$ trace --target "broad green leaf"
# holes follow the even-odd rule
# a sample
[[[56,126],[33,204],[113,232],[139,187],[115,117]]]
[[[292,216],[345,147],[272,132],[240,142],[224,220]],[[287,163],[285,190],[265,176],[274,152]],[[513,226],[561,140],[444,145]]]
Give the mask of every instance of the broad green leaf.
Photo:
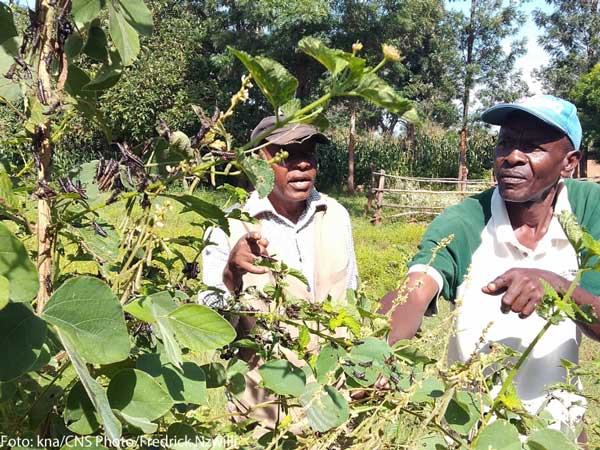
[[[225,386],[227,382],[227,374],[225,368],[221,363],[217,362],[213,362],[201,366],[201,368],[205,374],[206,377],[207,387],[209,389],[217,388]]]
[[[515,426],[503,419],[499,419],[486,427],[481,433],[474,450],[488,450],[492,449],[497,450],[521,450],[522,448],[519,437],[519,434]]]
[[[90,22],[97,17],[104,4],[104,0],[72,0],[71,14],[73,17],[78,27],[81,28],[85,25]]]
[[[11,38],[16,37],[18,34],[13,18],[12,12],[9,6],[3,3],[0,3],[0,45],[6,41]]]
[[[140,51],[140,43],[138,33],[128,22],[124,15],[114,7],[112,2],[108,4],[109,14],[109,32],[112,40],[119,53],[122,62],[124,66],[130,66],[135,60]]]
[[[4,276],[0,274],[0,311],[8,304],[10,295],[10,283],[8,279]]]
[[[167,355],[170,362],[176,367],[180,369],[183,363],[181,349],[175,337],[175,332],[168,317],[169,313],[177,308],[168,291],[166,291],[149,296],[150,303],[150,307],[153,316],[156,320],[156,325],[159,329],[161,338]]]
[[[156,323],[157,317],[162,316],[166,317],[171,312],[177,309],[177,305],[173,299],[172,295],[167,291],[162,291],[160,292],[136,299],[129,303],[124,308],[125,311],[133,315],[140,320],[150,323]],[[152,305],[157,303],[158,309],[153,310]]]
[[[201,216],[210,223],[223,229],[228,235],[229,231],[229,225],[224,212],[217,206],[211,203],[205,201],[197,197],[190,195],[161,194],[161,196],[173,199],[186,207],[181,211],[184,212],[193,211]]]
[[[357,383],[363,386],[369,386],[373,384],[381,373],[386,365],[385,360],[393,353],[391,348],[385,341],[375,338],[369,337],[364,339],[362,344],[353,347],[347,356],[349,364],[344,364],[344,370],[348,376],[352,377]]]
[[[578,447],[562,433],[559,431],[551,429],[543,429],[534,432],[530,435],[525,445],[525,450],[576,450]]]
[[[47,119],[44,114],[45,108],[41,103],[37,97],[38,96],[31,93],[28,96],[26,101],[28,113],[28,117],[23,126],[30,134],[35,134],[36,128],[40,125],[45,123]]]
[[[58,335],[68,355],[87,394],[98,414],[106,435],[112,441],[116,441],[121,437],[122,431],[122,425],[112,411],[106,393],[100,384],[90,375],[85,362],[78,352],[75,344],[70,338],[68,334],[64,333],[63,334],[59,328]]]
[[[9,303],[0,312],[0,362],[0,381],[4,382],[12,380],[29,371],[40,355],[46,336],[46,324],[25,305],[17,303]]]
[[[77,100],[77,107],[85,113],[93,114],[96,101],[96,92],[92,91],[85,91],[84,88],[90,81],[90,77],[85,71],[74,64],[69,64],[67,79],[65,85],[65,89],[67,93]]]
[[[232,359],[229,363],[227,370],[227,377],[228,379],[227,388],[229,392],[236,396],[241,396],[245,392],[246,388],[246,381],[245,376],[249,370],[249,366],[245,361],[237,359],[238,360]]]
[[[460,391],[459,390],[449,402],[444,416],[446,421],[451,429],[463,435],[468,435],[475,424],[480,419],[481,415],[479,403],[471,393]]]
[[[411,108],[411,109],[402,114],[402,119],[408,122],[413,124],[417,124],[420,122],[420,118],[416,109],[415,108]]]
[[[70,279],[57,289],[47,303],[42,314],[42,318],[56,327],[69,337],[76,347],[82,358],[91,364],[107,364],[123,360],[128,356],[130,347],[128,334],[122,310],[117,298],[107,285],[97,278],[84,276]]]
[[[63,415],[65,423],[68,429],[78,434],[85,435],[93,433],[100,427],[100,419],[81,382],[77,382],[71,389],[67,398],[65,409]]]
[[[252,157],[246,157],[242,162],[242,168],[244,172],[257,191],[260,198],[264,198],[270,194],[274,185],[274,172],[268,163],[268,162],[260,158],[250,156]]]
[[[295,98],[289,101],[280,107],[280,112],[286,117],[292,117],[301,107],[301,103],[299,99]]]
[[[83,86],[82,90],[89,91],[100,91],[108,89],[116,84],[119,80],[121,76],[123,68],[120,54],[111,52],[110,61],[104,64],[96,74],[93,80]]]
[[[588,232],[584,232],[581,239],[582,245],[587,252],[600,257],[600,242],[595,240]]]
[[[306,386],[306,376],[302,370],[296,367],[286,360],[271,360],[262,365],[259,369],[264,385],[269,389],[279,395],[290,395],[296,397],[301,396]]]
[[[20,86],[17,82],[0,77],[0,100],[5,100],[9,102],[14,103],[18,101],[22,97],[23,93]]]
[[[80,181],[88,197],[88,202],[92,205],[99,201],[100,192],[97,185],[94,181],[98,164],[98,160],[92,160],[92,161],[84,163],[70,170],[68,175],[75,181]]]
[[[438,435],[430,435],[424,437],[419,440],[416,447],[420,450],[446,450],[448,447],[448,445],[444,438]]]
[[[14,194],[11,180],[3,165],[0,162],[0,206],[3,204],[8,207],[14,209],[19,209],[21,205],[19,201]]]
[[[144,371],[153,377],[166,389],[171,397],[176,403],[207,404],[206,391],[207,388],[206,377],[202,368],[192,362],[183,362],[180,370],[177,369],[160,355],[156,354],[144,354],[138,360],[136,364],[137,369]]]
[[[117,0],[128,22],[136,29],[139,34],[150,35],[153,30],[153,21],[151,12],[146,5],[143,0]]]
[[[339,359],[343,351],[328,344],[319,351],[316,363],[316,375],[318,383],[324,383],[327,381],[327,377],[329,373],[335,370],[339,367]]]
[[[120,235],[113,225],[103,222],[98,221],[97,223],[105,232],[107,236],[102,236],[97,233],[91,223],[75,229],[83,239],[82,246],[100,263],[111,263],[115,261],[118,256],[121,239]]]
[[[108,41],[105,33],[102,28],[99,20],[95,20],[90,27],[87,40],[82,50],[87,55],[94,60],[102,62],[106,60],[108,56]]]
[[[35,429],[39,427],[44,422],[47,420],[49,415],[55,406],[56,400],[62,396],[63,390],[60,386],[53,384],[54,385],[49,385],[37,396],[32,404],[30,409],[28,412],[28,418],[29,426]]]
[[[348,66],[348,61],[341,56],[344,52],[340,50],[331,49],[326,46],[319,40],[313,37],[305,37],[297,44],[300,50],[318,61],[324,66],[334,75],[336,75]]]
[[[435,399],[441,397],[445,391],[445,387],[443,382],[435,377],[431,376],[422,381],[416,381],[419,385],[415,392],[413,396],[412,401],[416,403],[431,402]]]
[[[232,342],[236,336],[236,332],[229,322],[212,309],[202,305],[186,304],[178,308],[169,314],[170,319],[178,340],[185,346],[194,351],[200,352],[217,349]]]
[[[36,371],[40,370],[46,366],[50,364],[53,355],[50,354],[50,350],[47,344],[44,344],[38,357],[33,365],[28,371]]]
[[[74,31],[66,40],[64,46],[64,52],[70,62],[79,55],[83,47],[84,43],[83,39],[78,31]],[[69,64],[69,73],[71,69]]]
[[[314,431],[324,432],[341,425],[348,420],[349,414],[348,404],[345,398],[334,388],[330,386],[322,386],[316,383],[309,383],[300,398],[300,400],[306,412],[310,426]]]
[[[251,74],[253,79],[276,111],[283,105],[293,98],[295,92],[299,82],[279,63],[270,59],[263,57],[254,57],[245,52],[229,47],[227,48],[241,61]]]
[[[152,312],[151,307],[151,303],[148,297],[142,297],[134,300],[124,306],[123,309],[126,312],[132,315],[139,320],[149,323],[154,323],[156,320]]]
[[[375,105],[385,109],[395,114],[402,115],[411,109],[412,105],[410,101],[400,96],[390,85],[373,73],[370,73],[363,76],[357,86],[352,93],[360,96],[364,98]]]
[[[158,425],[144,418],[130,416],[130,415],[120,412],[122,411],[115,410],[116,414],[120,417],[126,422],[146,434],[151,434],[156,432],[158,428]]]
[[[37,272],[33,263],[29,258],[27,251],[23,245],[9,230],[4,224],[0,223],[0,256],[0,274],[8,279],[10,284],[10,297],[13,302],[29,302],[36,296],[38,289],[38,285]]]
[[[112,408],[119,410],[120,412],[129,416],[146,419],[150,421],[157,419],[167,413],[174,403],[166,390],[150,375],[140,370],[134,369],[125,369],[117,374],[111,381],[108,388],[107,394]]]

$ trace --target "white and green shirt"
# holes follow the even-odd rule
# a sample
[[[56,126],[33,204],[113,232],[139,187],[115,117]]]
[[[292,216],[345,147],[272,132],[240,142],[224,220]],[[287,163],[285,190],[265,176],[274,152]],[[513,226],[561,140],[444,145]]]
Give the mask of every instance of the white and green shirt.
[[[465,362],[473,352],[482,352],[489,348],[488,343],[497,342],[523,352],[546,322],[536,313],[523,320],[516,314],[502,314],[500,307],[502,295],[493,296],[482,293],[481,288],[511,268],[535,268],[551,271],[572,280],[579,266],[576,255],[556,217],[552,218],[548,231],[533,251],[518,242],[508,216],[504,202],[497,189],[491,189],[447,209],[431,223],[424,236],[417,253],[409,265],[409,272],[426,271],[437,281],[442,296],[450,301],[461,300],[461,306],[457,312],[456,331],[449,345],[449,360]],[[585,403],[582,397],[554,391],[551,396],[543,390],[545,386],[559,382],[580,382],[566,379],[565,371],[561,366],[561,358],[578,363],[578,351],[581,340],[581,332],[573,321],[564,321],[550,328],[537,345],[515,379],[516,389],[526,408],[534,415],[541,409],[547,409],[555,418],[557,427],[561,424],[572,426],[580,420],[585,410]],[[565,179],[556,201],[555,214],[565,210],[573,212],[578,220],[596,239],[600,238],[600,186],[593,183]],[[580,286],[596,295],[600,295],[600,272],[588,272],[583,275]],[[454,234],[453,240],[432,259],[432,251],[442,239]],[[433,302],[429,312],[435,312],[436,306]],[[480,341],[486,327],[485,340]]]

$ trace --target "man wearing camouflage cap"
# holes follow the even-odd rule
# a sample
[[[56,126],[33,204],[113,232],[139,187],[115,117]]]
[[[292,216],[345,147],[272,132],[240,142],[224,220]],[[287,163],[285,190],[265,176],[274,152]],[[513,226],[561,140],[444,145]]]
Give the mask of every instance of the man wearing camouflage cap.
[[[316,146],[330,141],[312,125],[290,124],[270,132],[276,124],[276,118],[272,116],[262,120],[252,132],[252,139],[265,135],[260,144],[263,159],[271,160],[281,151],[287,152],[287,158],[272,165],[275,177],[273,191],[265,198],[260,198],[256,191],[252,192],[242,209],[259,222],[255,224],[230,219],[230,236],[219,229],[210,230],[207,237],[214,245],[207,246],[203,252],[203,283],[222,289],[227,296],[241,292],[251,286],[261,288],[275,281],[268,268],[254,264],[260,256],[271,256],[300,271],[307,278],[308,286],[293,277],[287,277],[287,292],[293,298],[300,298],[310,302],[322,302],[330,295],[332,299],[344,301],[347,289],[357,289],[357,269],[349,213],[337,201],[317,191],[314,186],[317,173]],[[260,362],[257,354],[243,355],[251,369],[246,378],[247,389],[242,398],[232,399],[234,409],[260,421],[262,426],[272,427],[281,413],[275,406],[252,411],[252,407],[268,400],[268,394],[257,386],[261,379],[256,369]],[[248,317],[239,317],[238,335],[249,333],[255,323]],[[200,294],[200,301],[211,304],[223,302],[217,297],[205,292]],[[263,300],[255,300],[252,306],[264,312],[269,309]],[[293,364],[303,365],[290,351],[288,358]],[[293,335],[299,330],[287,329]]]

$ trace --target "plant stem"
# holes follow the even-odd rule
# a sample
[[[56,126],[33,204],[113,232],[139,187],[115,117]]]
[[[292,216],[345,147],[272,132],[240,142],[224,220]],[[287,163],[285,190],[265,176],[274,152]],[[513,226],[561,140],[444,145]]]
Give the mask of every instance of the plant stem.
[[[38,201],[38,217],[37,228],[38,248],[37,265],[39,288],[37,296],[36,312],[40,314],[50,296],[49,286],[52,275],[52,250],[54,243],[51,231],[52,219],[52,212],[49,199],[41,197]],[[36,6],[36,13],[40,26],[39,48],[35,48],[37,60],[37,71],[38,91],[38,95],[53,101],[54,95],[50,73],[51,69],[47,65],[47,56],[54,51],[54,42],[56,6],[49,0],[38,0]],[[36,131],[39,137],[36,147],[39,157],[38,172],[37,176],[38,184],[48,182],[52,155],[51,135],[52,119],[49,118],[42,123],[37,124]]]
[[[503,383],[499,392],[494,400],[490,409],[484,418],[472,443],[472,448],[475,448],[480,435],[489,422],[500,403],[501,398],[511,386],[514,378],[533,349],[550,327],[553,324],[548,320],[533,340],[522,354],[516,364],[512,369]]]

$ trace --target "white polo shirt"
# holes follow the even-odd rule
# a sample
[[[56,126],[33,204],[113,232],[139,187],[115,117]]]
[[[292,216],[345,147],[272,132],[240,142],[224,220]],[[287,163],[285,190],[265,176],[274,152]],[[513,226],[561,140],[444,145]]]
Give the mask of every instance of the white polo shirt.
[[[514,313],[503,314],[500,307],[502,295],[493,296],[482,293],[481,288],[511,268],[533,268],[551,271],[572,281],[578,269],[578,261],[575,253],[556,217],[552,218],[548,231],[533,251],[519,243],[512,228],[504,202],[496,188],[477,197],[474,203],[472,198],[452,208],[433,221],[421,244],[421,251],[413,260],[409,272],[426,271],[436,280],[442,293],[448,298],[461,300],[456,321],[456,334],[450,339],[448,359],[450,363],[457,361],[466,362],[472,353],[489,351],[489,343],[498,342],[522,353],[543,327],[546,321],[535,312],[524,320]],[[572,428],[582,417],[585,411],[585,400],[580,396],[560,391],[546,392],[545,387],[558,382],[573,383],[581,390],[580,380],[566,380],[566,372],[561,365],[561,358],[578,364],[582,333],[573,321],[566,320],[556,325],[552,325],[535,347],[514,380],[517,392],[527,410],[534,415],[545,409],[557,420],[554,426],[559,429],[562,423]],[[438,241],[452,233],[456,234],[453,242],[439,253],[429,267],[423,250],[432,248],[427,242]],[[561,181],[562,186],[555,205],[555,213],[572,210],[567,185]]]

